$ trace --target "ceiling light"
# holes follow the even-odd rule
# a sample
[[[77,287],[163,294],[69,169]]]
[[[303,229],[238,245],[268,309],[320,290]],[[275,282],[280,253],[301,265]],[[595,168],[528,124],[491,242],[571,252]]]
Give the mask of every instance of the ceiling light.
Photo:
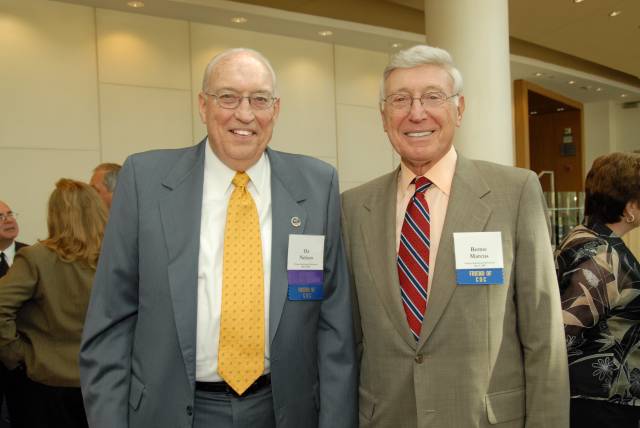
[[[530,115],[536,115],[539,113],[536,111],[532,111],[531,110]]]
[[[603,89],[600,87],[598,87],[594,90],[597,92],[601,92]]]
[[[403,45],[400,43],[394,43],[390,46],[393,48],[399,48]]]
[[[555,111],[561,112],[565,110],[565,108],[563,107],[559,107],[555,109],[557,110]]]
[[[574,85],[576,82],[573,80],[569,80],[571,81],[568,81],[569,86],[570,85]]]
[[[133,1],[128,1],[127,4],[129,7],[136,8],[140,8],[144,7],[144,1],[140,0],[131,0]]]
[[[535,75],[536,77],[540,77],[544,75],[543,74],[542,72],[536,72]]]
[[[615,17],[621,14],[623,12],[619,10],[613,10],[615,11],[611,11],[609,14],[610,17]]]
[[[248,21],[247,18],[239,16],[237,17],[235,17],[231,18],[231,22],[235,23],[236,24],[243,24],[247,22]]]
[[[626,93],[624,93],[620,95],[620,97],[625,98],[628,96]]]
[[[327,37],[333,35],[332,31],[328,30],[323,30],[325,31],[319,31],[318,34],[323,37]]]
[[[579,4],[577,3],[581,3],[585,0],[572,0],[575,2],[573,3]]]

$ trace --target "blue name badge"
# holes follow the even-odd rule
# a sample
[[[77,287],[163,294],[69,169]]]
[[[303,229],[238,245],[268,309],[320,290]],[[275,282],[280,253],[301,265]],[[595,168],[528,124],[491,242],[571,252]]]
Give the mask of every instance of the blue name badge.
[[[503,275],[503,268],[495,268],[493,269],[460,269],[456,270],[456,283],[459,285],[479,285],[500,284],[504,284]]]
[[[295,301],[314,301],[323,300],[324,296],[323,281],[323,271],[306,271],[288,270],[288,300]]]

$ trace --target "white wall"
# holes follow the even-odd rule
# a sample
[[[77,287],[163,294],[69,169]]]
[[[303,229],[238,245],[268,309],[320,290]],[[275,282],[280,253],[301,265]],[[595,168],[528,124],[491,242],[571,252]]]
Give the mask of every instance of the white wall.
[[[65,177],[88,181],[93,168],[100,162],[122,162],[131,153],[157,148],[183,147],[201,140],[206,131],[197,114],[197,98],[205,65],[212,56],[226,48],[242,46],[259,50],[271,60],[277,73],[281,112],[271,145],[277,149],[318,157],[338,167],[343,188],[352,187],[391,170],[397,162],[382,130],[377,105],[379,76],[388,59],[386,54],[323,43],[189,22],[41,0],[0,0],[0,100],[0,184],[0,198],[20,214],[21,240],[31,242],[46,237],[46,202],[56,180]]]
[[[584,103],[583,108],[584,132],[584,148],[585,154],[584,158],[583,175],[585,177],[592,164],[594,159],[601,155],[608,153],[612,151],[611,143],[610,108],[610,102],[604,101],[605,102]]]
[[[612,119],[611,123],[612,131],[611,135],[614,142],[616,151],[626,151],[624,152],[640,151],[640,107],[624,109],[621,103],[611,103],[611,113]]]

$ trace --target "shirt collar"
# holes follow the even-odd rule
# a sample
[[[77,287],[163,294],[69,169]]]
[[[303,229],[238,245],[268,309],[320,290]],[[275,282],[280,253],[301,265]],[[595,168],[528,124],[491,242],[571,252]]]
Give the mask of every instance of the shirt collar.
[[[232,181],[237,171],[230,168],[221,161],[213,151],[207,137],[205,153],[205,175],[210,179],[209,181],[217,192],[224,193],[233,186]],[[268,159],[265,150],[256,163],[249,168],[246,172],[250,179],[249,186],[253,187],[259,197],[265,186],[268,183],[270,172]]]
[[[450,196],[451,187],[457,159],[457,153],[453,147],[423,175],[428,179],[441,191],[447,196]],[[400,169],[400,174],[399,181],[401,189],[406,192],[410,187],[416,175],[401,160]]]

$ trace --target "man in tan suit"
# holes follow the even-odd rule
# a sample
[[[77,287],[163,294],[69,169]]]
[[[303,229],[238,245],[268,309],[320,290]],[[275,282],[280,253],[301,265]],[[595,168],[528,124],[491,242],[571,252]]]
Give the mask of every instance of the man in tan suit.
[[[399,169],[343,194],[343,227],[355,297],[356,328],[361,360],[360,383],[360,427],[393,428],[475,428],[497,426],[504,428],[568,428],[569,396],[566,354],[558,290],[541,189],[536,176],[530,171],[464,158],[453,147],[454,136],[463,114],[462,78],[446,51],[428,46],[417,46],[397,54],[384,72],[381,98],[381,113],[385,131],[402,160]]]

